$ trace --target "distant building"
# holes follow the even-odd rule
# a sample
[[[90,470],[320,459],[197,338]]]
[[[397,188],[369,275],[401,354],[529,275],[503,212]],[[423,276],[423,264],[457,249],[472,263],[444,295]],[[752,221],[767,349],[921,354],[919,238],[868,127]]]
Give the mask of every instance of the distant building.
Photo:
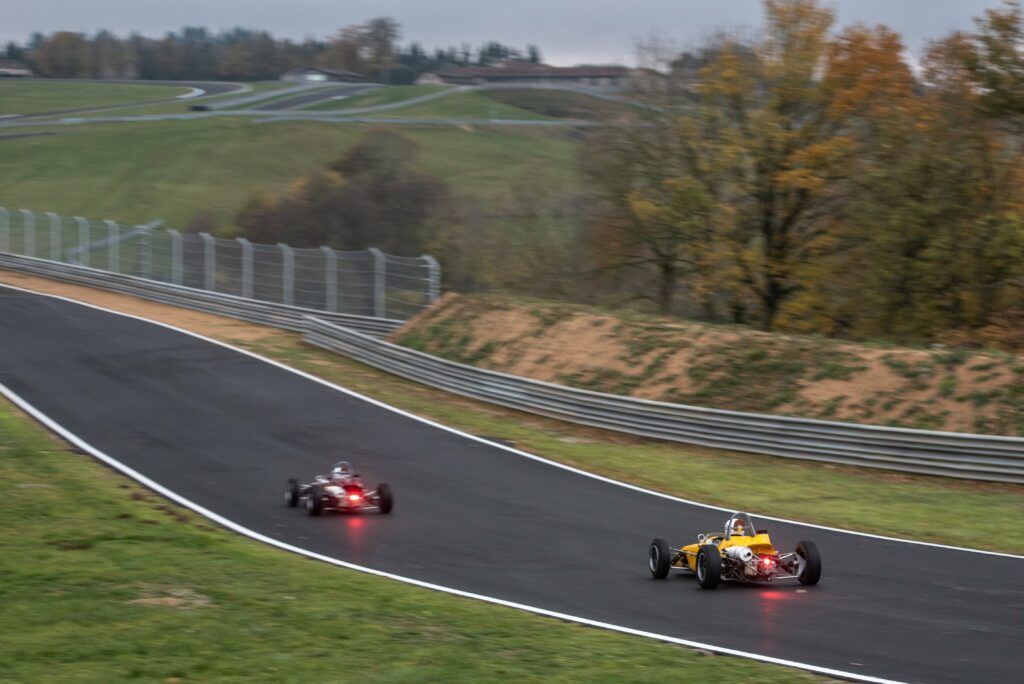
[[[416,85],[441,85],[446,82],[436,73],[425,73],[420,75],[415,82]]]
[[[419,82],[435,82],[424,80],[432,77],[443,83],[462,85],[540,85],[582,87],[598,90],[618,90],[624,88],[630,76],[630,69],[619,66],[594,66],[560,67],[511,60],[497,63],[491,66],[469,67],[450,67],[439,70],[436,74],[425,74]]]
[[[280,80],[297,83],[334,82],[361,82],[365,80],[362,75],[352,72],[315,67],[294,67],[280,76]]]
[[[0,58],[0,77],[32,77],[34,72],[25,64],[12,59]]]

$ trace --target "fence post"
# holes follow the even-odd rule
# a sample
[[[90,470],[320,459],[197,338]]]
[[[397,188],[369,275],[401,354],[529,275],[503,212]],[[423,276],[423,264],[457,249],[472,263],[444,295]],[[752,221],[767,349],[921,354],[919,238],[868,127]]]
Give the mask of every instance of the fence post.
[[[108,240],[108,270],[115,273],[120,273],[120,245],[119,226],[115,221],[107,219],[103,221],[107,228]]]
[[[373,291],[374,311],[373,316],[384,319],[386,312],[385,292],[386,264],[384,254],[377,248],[372,247],[367,250],[372,254],[374,261],[374,284]]]
[[[294,251],[289,245],[282,243],[277,243],[282,252],[282,289],[283,303],[287,305],[294,305]]]
[[[10,237],[11,232],[10,223],[10,213],[5,207],[0,207],[0,252],[10,252],[10,246],[11,242]]]
[[[183,270],[182,266],[183,258],[183,243],[181,234],[176,229],[168,229],[171,245],[171,280],[173,284],[179,285],[183,285]]]
[[[325,246],[320,246],[325,258],[325,311],[334,312],[338,312],[337,291],[337,257],[336,253],[332,248]]]
[[[78,225],[78,245],[76,253],[76,262],[87,267],[91,266],[90,251],[90,225],[87,219],[80,217],[75,217],[75,220]]]
[[[429,255],[425,255],[421,258],[426,262],[428,270],[428,304],[432,304],[440,297],[441,281],[441,269],[437,260],[433,257]]]
[[[137,249],[138,273],[139,276],[146,279],[152,279],[152,229],[150,225],[139,225],[135,228],[141,232],[140,238]]]
[[[242,297],[252,299],[253,297],[253,248],[251,242],[242,236],[235,239],[241,244],[242,256],[242,278],[241,289]]]
[[[60,216],[53,212],[46,212],[49,222],[50,259],[53,261],[61,261],[61,249],[62,245],[61,222]]]
[[[216,247],[214,239],[210,234],[201,231],[200,236],[204,243],[204,290],[215,291],[215,249]]]
[[[25,256],[35,257],[35,218],[33,213],[26,209],[19,209],[22,216],[23,240],[23,252]]]

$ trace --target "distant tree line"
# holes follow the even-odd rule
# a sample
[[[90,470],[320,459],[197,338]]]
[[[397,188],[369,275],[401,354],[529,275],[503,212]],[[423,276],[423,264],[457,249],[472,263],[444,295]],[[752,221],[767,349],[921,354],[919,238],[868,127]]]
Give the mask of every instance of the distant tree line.
[[[398,84],[411,83],[421,74],[449,66],[481,65],[504,59],[539,62],[542,57],[536,45],[521,49],[492,41],[475,47],[467,44],[428,51],[418,43],[400,44],[401,27],[394,19],[378,17],[361,24],[343,27],[327,40],[309,38],[301,42],[275,38],[269,32],[239,28],[214,33],[202,27],[186,27],[157,39],[136,34],[121,38],[104,29],[93,35],[63,31],[50,34],[34,33],[27,44],[8,43],[0,54],[7,58],[25,62],[40,76],[67,78],[181,80],[269,80],[296,66],[314,66],[356,72],[372,80]]]

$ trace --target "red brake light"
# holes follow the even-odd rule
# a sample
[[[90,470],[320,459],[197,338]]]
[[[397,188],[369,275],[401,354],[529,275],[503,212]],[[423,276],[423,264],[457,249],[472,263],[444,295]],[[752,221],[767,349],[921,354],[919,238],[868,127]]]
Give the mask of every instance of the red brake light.
[[[349,500],[353,502],[358,502],[361,498],[359,494],[354,493],[349,495]]]

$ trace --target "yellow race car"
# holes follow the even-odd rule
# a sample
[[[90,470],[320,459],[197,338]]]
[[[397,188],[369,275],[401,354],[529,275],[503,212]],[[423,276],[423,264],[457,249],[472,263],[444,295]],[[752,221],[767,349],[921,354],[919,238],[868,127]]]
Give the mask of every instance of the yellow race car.
[[[664,539],[657,538],[652,541],[649,552],[649,568],[655,579],[664,579],[672,569],[695,574],[701,589],[714,589],[724,580],[768,583],[780,579],[797,579],[802,585],[815,585],[820,581],[822,567],[820,555],[815,544],[809,541],[798,542],[793,552],[779,553],[774,547],[766,530],[756,529],[748,513],[736,512],[726,521],[723,534],[712,533],[698,534],[696,543],[673,549]]]

